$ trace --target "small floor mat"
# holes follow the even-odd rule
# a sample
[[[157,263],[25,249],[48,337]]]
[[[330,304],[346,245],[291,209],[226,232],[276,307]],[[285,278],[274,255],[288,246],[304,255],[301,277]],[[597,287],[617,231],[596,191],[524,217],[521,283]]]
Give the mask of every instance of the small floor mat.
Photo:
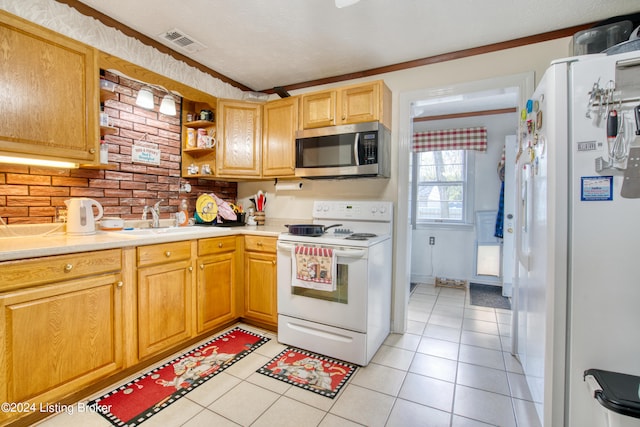
[[[333,399],[339,392],[356,370],[357,366],[347,362],[337,360],[296,348],[288,347],[269,362],[257,370],[257,372],[319,394]]]
[[[470,291],[470,301],[471,305],[495,308],[506,309],[511,310],[511,303],[509,298],[502,296],[502,288],[498,286],[473,283],[470,283],[469,287]]]
[[[94,400],[87,404],[94,408],[113,425],[130,427],[140,424],[229,367],[268,341],[270,339],[237,327],[197,347]]]

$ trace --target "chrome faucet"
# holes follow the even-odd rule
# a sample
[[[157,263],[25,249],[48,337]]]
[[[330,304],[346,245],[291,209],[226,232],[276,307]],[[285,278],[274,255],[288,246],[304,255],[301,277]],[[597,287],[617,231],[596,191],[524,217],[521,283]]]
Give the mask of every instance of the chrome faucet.
[[[142,219],[146,221],[148,212],[151,212],[152,215],[151,228],[160,228],[160,210],[159,205],[164,200],[160,200],[154,204],[153,207],[148,206],[144,206],[142,214]]]

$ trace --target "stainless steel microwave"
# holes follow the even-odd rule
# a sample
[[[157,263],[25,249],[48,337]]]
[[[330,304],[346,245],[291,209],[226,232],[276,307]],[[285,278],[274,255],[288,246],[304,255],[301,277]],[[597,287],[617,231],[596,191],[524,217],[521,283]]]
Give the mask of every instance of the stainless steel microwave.
[[[377,121],[356,124],[335,126],[304,130],[296,132],[296,161],[295,176],[310,178],[345,178],[368,177],[390,177],[390,131]]]

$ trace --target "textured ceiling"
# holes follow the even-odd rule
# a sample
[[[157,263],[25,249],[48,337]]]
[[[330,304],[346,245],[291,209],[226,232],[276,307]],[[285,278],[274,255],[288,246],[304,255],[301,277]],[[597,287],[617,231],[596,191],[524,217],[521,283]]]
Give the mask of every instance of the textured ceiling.
[[[543,33],[640,11],[640,1],[633,0],[363,0],[350,7],[337,9],[333,0],[191,0],[183,2],[160,0],[80,0],[85,4],[151,38],[160,41],[159,35],[176,28],[207,47],[203,50],[192,54],[170,45],[174,49],[200,63],[254,90],[261,90],[356,72]]]

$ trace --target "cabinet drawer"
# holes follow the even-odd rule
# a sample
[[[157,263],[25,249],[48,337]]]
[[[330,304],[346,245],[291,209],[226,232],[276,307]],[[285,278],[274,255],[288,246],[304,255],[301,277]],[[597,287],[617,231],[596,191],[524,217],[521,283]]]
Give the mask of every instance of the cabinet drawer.
[[[0,292],[7,290],[74,279],[91,275],[95,276],[101,274],[121,270],[122,257],[120,248],[102,251],[38,258],[33,259],[12,261],[0,263]]]
[[[224,237],[205,239],[198,240],[198,255],[201,256],[214,254],[227,252],[236,250],[236,236],[228,236]]]
[[[276,249],[277,239],[273,237],[258,236],[252,235],[246,235],[245,238],[245,250],[250,251],[256,251],[263,252],[276,253]]]
[[[180,242],[166,243],[163,244],[138,247],[137,252],[137,260],[138,266],[143,266],[176,261],[191,258],[191,245],[190,241],[184,241]]]

